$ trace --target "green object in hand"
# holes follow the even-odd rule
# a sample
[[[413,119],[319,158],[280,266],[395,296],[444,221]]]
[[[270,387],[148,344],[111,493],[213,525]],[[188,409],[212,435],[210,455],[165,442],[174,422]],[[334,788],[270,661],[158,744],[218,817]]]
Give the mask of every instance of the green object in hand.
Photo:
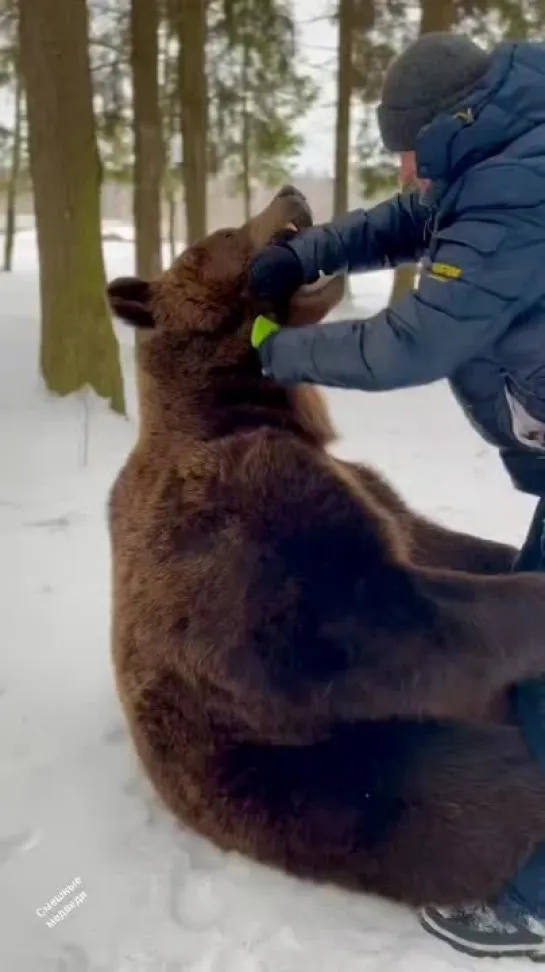
[[[257,350],[265,340],[273,334],[280,330],[280,326],[275,322],[263,315],[259,315],[254,321],[251,333],[251,344]]]

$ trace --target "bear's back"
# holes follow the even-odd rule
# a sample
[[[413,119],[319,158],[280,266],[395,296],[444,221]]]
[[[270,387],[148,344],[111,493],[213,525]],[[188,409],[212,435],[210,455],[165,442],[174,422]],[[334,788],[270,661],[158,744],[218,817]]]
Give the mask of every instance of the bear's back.
[[[118,679],[138,691],[138,679],[147,684],[169,670],[193,693],[204,719],[216,717],[236,736],[280,742],[304,741],[323,735],[330,718],[325,712],[312,711],[312,699],[306,690],[344,664],[327,634],[328,625],[339,624],[360,592],[343,585],[343,575],[353,576],[354,564],[361,562],[362,588],[380,577],[381,564],[391,556],[390,524],[381,520],[379,508],[332,458],[284,431],[256,430],[192,450],[190,461],[168,451],[156,457],[152,446],[138,446],[113,486],[110,502],[110,523],[114,568],[114,658]],[[260,695],[272,691],[266,713]],[[305,676],[292,670],[301,664]]]

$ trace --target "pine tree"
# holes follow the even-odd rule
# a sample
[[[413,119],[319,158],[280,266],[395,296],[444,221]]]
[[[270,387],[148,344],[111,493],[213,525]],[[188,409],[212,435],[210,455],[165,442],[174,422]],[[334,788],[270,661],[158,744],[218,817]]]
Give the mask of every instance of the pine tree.
[[[164,157],[164,167],[162,188],[167,211],[167,235],[171,263],[175,259],[177,252],[177,245],[175,229],[179,191],[182,185],[181,172],[175,156],[176,142],[180,125],[180,109],[178,95],[178,36],[173,39],[172,34],[176,24],[175,7],[177,0],[167,0],[165,21],[161,24],[159,51],[160,83],[160,102],[163,131]]]
[[[4,90],[12,104],[12,125],[8,127],[0,126],[0,164],[6,175],[3,185],[5,193],[4,247],[3,270],[8,273],[12,268],[16,230],[17,202],[18,191],[21,180],[21,169],[25,162],[24,155],[24,95],[22,83],[18,37],[18,0],[0,0],[0,87]]]
[[[105,275],[100,241],[99,162],[95,134],[88,53],[88,27],[85,0],[20,0],[20,38],[21,62],[27,97],[31,173],[33,182],[39,255],[42,320],[40,363],[46,385],[51,391],[64,395],[89,386],[109,401],[116,412],[124,411],[123,388],[118,349],[106,300]]]
[[[21,72],[19,62],[18,50],[16,47],[13,54],[13,66],[14,84],[13,88],[14,106],[13,128],[11,135],[10,157],[8,179],[6,189],[6,209],[3,268],[6,273],[12,270],[16,225],[17,199],[19,185],[22,153],[23,101],[23,93]]]
[[[242,189],[246,219],[252,214],[253,184],[258,181],[273,188],[284,182],[301,144],[295,129],[296,123],[308,109],[315,95],[315,88],[299,62],[298,38],[290,6],[280,0],[227,0],[220,6],[216,5],[216,16],[211,18],[210,33],[210,103],[209,156],[213,152],[216,168],[232,173],[238,189]]]
[[[97,138],[99,150],[102,181],[131,183],[134,175],[133,157],[134,137],[132,104],[131,25],[131,0],[87,0],[90,19],[89,53]]]
[[[182,164],[186,220],[186,242],[190,244],[206,235],[207,219],[207,149],[208,127],[208,93],[206,51],[207,27],[206,0],[175,0],[179,46],[178,91],[181,108]]]
[[[350,113],[352,93],[352,61],[354,26],[355,0],[339,0],[338,25],[339,34],[337,80],[337,107],[336,114],[334,194],[333,213],[336,218],[347,211],[348,205],[349,171],[350,127]]]

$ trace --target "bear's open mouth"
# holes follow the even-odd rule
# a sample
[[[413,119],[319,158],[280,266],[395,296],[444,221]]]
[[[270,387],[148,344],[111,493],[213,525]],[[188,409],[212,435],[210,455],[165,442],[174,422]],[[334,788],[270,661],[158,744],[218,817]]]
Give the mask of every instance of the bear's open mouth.
[[[295,295],[298,303],[303,302],[307,299],[314,301],[320,294],[328,289],[333,281],[345,275],[341,272],[328,275],[321,273],[319,278],[311,283],[302,285],[297,291]],[[293,221],[288,222],[281,233],[275,238],[275,242],[285,241],[293,237],[299,233],[301,229],[305,229],[313,226],[312,212],[308,203],[302,195],[301,200],[302,204],[300,217]]]

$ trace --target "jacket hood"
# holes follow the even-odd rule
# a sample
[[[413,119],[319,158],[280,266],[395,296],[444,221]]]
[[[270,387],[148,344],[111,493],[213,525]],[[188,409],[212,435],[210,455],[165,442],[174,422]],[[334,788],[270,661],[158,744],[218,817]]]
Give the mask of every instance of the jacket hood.
[[[499,44],[492,58],[489,69],[460,106],[448,113],[441,114],[419,134],[416,151],[418,173],[420,177],[450,182],[470,167],[503,151],[534,128],[545,124],[545,43],[519,42]],[[545,138],[543,149],[545,155]]]

